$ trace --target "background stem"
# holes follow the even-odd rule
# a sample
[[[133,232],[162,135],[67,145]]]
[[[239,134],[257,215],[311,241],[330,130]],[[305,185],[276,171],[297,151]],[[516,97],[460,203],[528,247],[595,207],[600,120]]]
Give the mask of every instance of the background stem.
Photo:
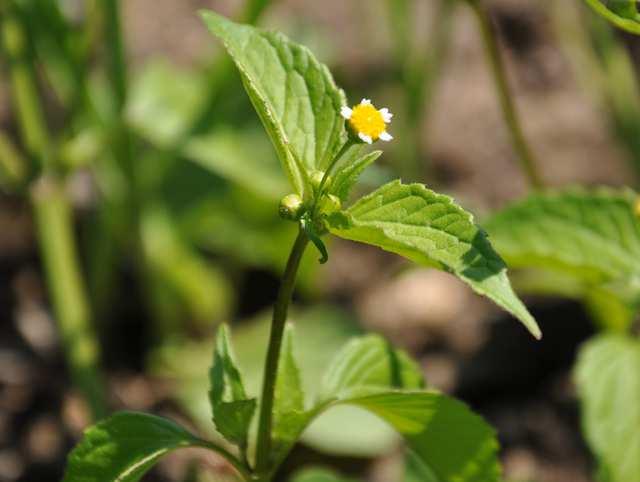
[[[42,111],[27,39],[18,10],[15,6],[8,4],[0,6],[1,36],[3,51],[6,57],[9,69],[13,102],[15,109],[24,147],[33,162],[39,163],[42,168],[47,161],[50,142],[47,126]]]
[[[516,152],[523,171],[532,187],[537,189],[543,186],[532,152],[524,136],[508,83],[505,67],[499,48],[495,32],[491,21],[479,0],[469,0],[469,4],[474,12],[479,24],[486,53],[490,63],[492,73],[504,118],[512,140],[513,147]]]
[[[256,471],[259,473],[267,471],[270,467],[271,438],[274,396],[282,341],[288,310],[294,287],[298,268],[305,249],[308,243],[308,239],[303,230],[300,230],[290,253],[279,291],[274,309],[267,355],[264,371],[257,442],[256,453]]]
[[[92,324],[74,239],[72,210],[62,183],[51,176],[45,176],[38,181],[32,190],[32,200],[40,249],[48,285],[66,356],[73,380],[82,391],[90,406],[94,419],[99,419],[106,415],[102,377],[98,372],[99,350]]]
[[[74,383],[81,389],[89,404],[94,418],[100,418],[106,415],[102,380],[98,370],[99,349],[90,319],[89,307],[80,268],[74,235],[72,210],[64,189],[64,183],[56,177],[57,169],[52,162],[50,138],[42,111],[31,57],[26,43],[19,13],[14,6],[0,9],[3,47],[8,59],[12,79],[13,101],[20,127],[22,139],[31,160],[42,168],[44,172],[32,189],[31,195],[42,259],[48,283],[48,288],[61,335],[67,361]]]

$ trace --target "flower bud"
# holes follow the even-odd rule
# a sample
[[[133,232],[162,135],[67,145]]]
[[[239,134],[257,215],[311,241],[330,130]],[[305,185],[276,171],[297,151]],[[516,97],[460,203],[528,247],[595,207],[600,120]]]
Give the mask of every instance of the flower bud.
[[[303,213],[303,202],[299,195],[295,194],[289,194],[282,198],[280,202],[279,209],[279,213],[280,217],[286,220],[297,221]]]
[[[325,173],[324,171],[316,170],[317,171],[313,171],[310,175],[310,178],[311,184],[315,193],[317,193],[320,188],[320,186],[324,177]],[[325,180],[325,185],[329,184],[330,180],[328,177],[326,181]]]

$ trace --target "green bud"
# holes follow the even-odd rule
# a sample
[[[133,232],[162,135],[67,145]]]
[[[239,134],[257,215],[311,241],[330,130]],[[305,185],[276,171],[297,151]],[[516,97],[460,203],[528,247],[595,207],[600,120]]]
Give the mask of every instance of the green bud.
[[[286,220],[297,221],[303,213],[303,202],[299,195],[295,194],[289,194],[282,198],[280,202],[279,209],[279,213],[280,217]]]
[[[325,174],[325,171],[315,170],[310,175],[310,179],[313,190],[317,193],[319,189]],[[329,184],[330,180],[328,177],[326,181],[325,180],[325,185]]]

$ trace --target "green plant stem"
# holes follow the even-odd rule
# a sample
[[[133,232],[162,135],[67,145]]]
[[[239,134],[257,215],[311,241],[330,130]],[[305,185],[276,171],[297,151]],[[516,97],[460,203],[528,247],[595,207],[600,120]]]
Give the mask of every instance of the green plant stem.
[[[90,320],[89,308],[80,269],[76,245],[74,240],[72,211],[61,181],[56,178],[54,167],[49,161],[50,138],[40,106],[33,68],[26,45],[20,18],[14,7],[1,9],[3,47],[8,56],[12,80],[13,98],[23,141],[32,160],[44,168],[44,173],[31,189],[31,196],[42,259],[48,283],[48,287],[70,370],[75,384],[81,389],[89,404],[94,418],[102,418],[106,413],[102,379],[98,370],[99,348]]]
[[[107,72],[109,78],[117,112],[121,112],[126,102],[127,83],[126,80],[126,64],[120,16],[119,0],[102,0],[102,7],[105,18],[105,43],[108,47]]]
[[[508,83],[505,67],[499,48],[494,29],[486,12],[479,0],[467,0],[474,12],[480,28],[486,53],[489,61],[503,115],[509,131],[514,149],[520,161],[521,167],[531,186],[536,189],[542,188],[543,183],[536,166],[532,152],[524,136]]]
[[[36,82],[26,37],[17,8],[10,4],[0,5],[1,36],[3,51],[9,66],[13,102],[18,112],[18,121],[23,143],[28,155],[42,167],[47,163],[50,141],[48,131],[41,108]]]
[[[98,371],[99,359],[99,348],[91,322],[90,312],[74,240],[72,209],[65,193],[63,183],[51,176],[44,176],[36,182],[31,194],[41,254],[55,314],[58,322],[67,360],[74,382],[81,389],[89,404],[94,420],[106,416],[105,397],[102,378]]]
[[[274,309],[267,355],[264,371],[256,450],[256,470],[260,475],[270,470],[270,462],[272,435],[273,407],[278,368],[284,330],[289,306],[294,288],[297,272],[302,257],[309,240],[301,228],[289,256]]]

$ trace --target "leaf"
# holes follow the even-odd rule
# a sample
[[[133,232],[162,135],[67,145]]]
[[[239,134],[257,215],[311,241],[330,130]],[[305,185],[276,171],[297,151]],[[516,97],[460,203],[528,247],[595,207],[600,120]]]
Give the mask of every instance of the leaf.
[[[364,170],[376,160],[382,153],[382,151],[373,151],[361,157],[353,162],[344,163],[344,168],[337,171],[335,178],[331,187],[331,192],[340,198],[343,202],[347,200],[349,194]]]
[[[411,451],[407,451],[405,458],[405,473],[403,482],[438,482],[438,480],[433,473],[416,454]]]
[[[298,433],[296,429],[299,419],[305,417],[305,403],[300,374],[294,354],[293,347],[293,325],[287,324],[283,337],[283,341],[275,392],[274,409],[274,439],[278,442],[282,441],[286,443],[295,441],[295,437]]]
[[[385,392],[346,400],[339,402],[353,404],[368,410],[382,418],[404,436],[410,448],[422,463],[427,466],[438,482],[492,482],[500,480],[500,468],[497,457],[498,445],[493,429],[480,417],[472,412],[462,403],[435,391],[430,390],[421,392]]]
[[[367,410],[387,422],[404,437],[420,462],[426,466],[421,472],[432,474],[437,482],[486,482],[497,481],[500,473],[497,458],[497,443],[493,429],[461,403],[432,390],[418,391],[424,384],[420,369],[404,352],[393,349],[382,337],[375,335],[368,335],[352,341],[337,355],[325,374],[321,402],[322,411],[341,405],[351,405]]]
[[[588,443],[601,462],[603,473],[607,473],[611,482],[640,482],[640,398],[640,341],[627,336],[615,335],[601,335],[588,342],[580,351],[575,371],[575,378],[582,407],[582,417],[584,430]]]
[[[139,74],[134,77],[125,113],[128,123],[143,137],[157,146],[163,148],[170,148],[176,145],[189,130],[202,107],[202,99],[206,96],[207,80],[205,76],[183,70],[168,62],[156,60],[147,63]]]
[[[199,439],[171,421],[156,416],[133,412],[119,412],[86,430],[82,440],[69,455],[64,482],[134,482],[139,480],[162,456],[178,448],[195,447],[204,447],[211,448],[207,442]]]
[[[402,441],[401,437],[393,428],[376,416],[365,410],[356,406],[346,405],[335,405],[318,417],[308,421],[309,425],[303,431],[300,440],[306,445],[321,453],[335,456],[359,458],[374,458],[388,454],[396,450],[398,446]]]
[[[378,335],[372,334],[357,338],[348,343],[334,359],[327,369],[322,385],[321,399],[340,398],[347,396],[353,389],[370,388],[392,388],[418,389],[424,386],[423,376],[419,367],[405,352],[393,348],[388,341]]]
[[[246,90],[274,145],[283,166],[292,185],[297,193],[304,195],[308,174],[313,170],[323,170],[343,143],[346,136],[343,120],[338,111],[346,102],[344,94],[335,84],[328,69],[316,60],[308,49],[291,41],[281,34],[268,32],[246,25],[236,24],[213,12],[203,11],[201,15],[209,30],[223,41],[225,47],[239,70]]]
[[[392,387],[416,389],[424,386],[423,376],[420,369],[404,351],[394,349],[383,337],[372,334],[353,339],[343,347],[326,369],[319,394],[320,403],[347,397],[355,391],[366,389],[386,390]],[[398,443],[397,436],[370,414],[356,407],[348,406],[340,406],[334,408],[312,423],[304,432],[303,440],[311,444],[316,448],[328,453],[364,457],[372,457],[389,451]],[[298,430],[309,422],[302,420]]]
[[[241,447],[246,447],[248,442],[248,434],[250,426],[256,407],[256,399],[247,397],[240,372],[236,365],[232,354],[226,325],[220,325],[216,339],[216,347],[213,364],[209,374],[211,388],[209,394],[213,415],[213,420],[217,429],[225,438]]]
[[[586,3],[598,14],[619,28],[628,32],[636,34],[640,34],[640,17],[634,0],[611,0],[605,3],[600,0],[585,0]]]
[[[638,12],[636,2],[636,0],[615,0],[607,3],[607,6],[615,13],[625,18],[633,19],[638,20]]]
[[[493,249],[484,232],[474,224],[472,216],[454,203],[451,198],[434,192],[419,184],[402,185],[400,181],[394,181],[363,197],[347,210],[329,217],[329,228],[332,233],[343,238],[374,245],[403,256],[420,264],[436,267],[456,275],[468,284],[478,293],[488,297],[519,319],[536,338],[540,338],[541,334],[536,322],[512,290],[503,261]]]
[[[513,268],[533,268],[537,270],[546,270],[575,281],[587,300],[598,294],[593,292],[605,290],[631,306],[640,302],[640,221],[634,209],[637,195],[630,190],[595,189],[589,190],[575,188],[564,191],[535,194],[502,210],[484,223],[495,247]],[[558,289],[558,294],[564,294],[562,286],[556,287],[551,276],[548,292]]]

